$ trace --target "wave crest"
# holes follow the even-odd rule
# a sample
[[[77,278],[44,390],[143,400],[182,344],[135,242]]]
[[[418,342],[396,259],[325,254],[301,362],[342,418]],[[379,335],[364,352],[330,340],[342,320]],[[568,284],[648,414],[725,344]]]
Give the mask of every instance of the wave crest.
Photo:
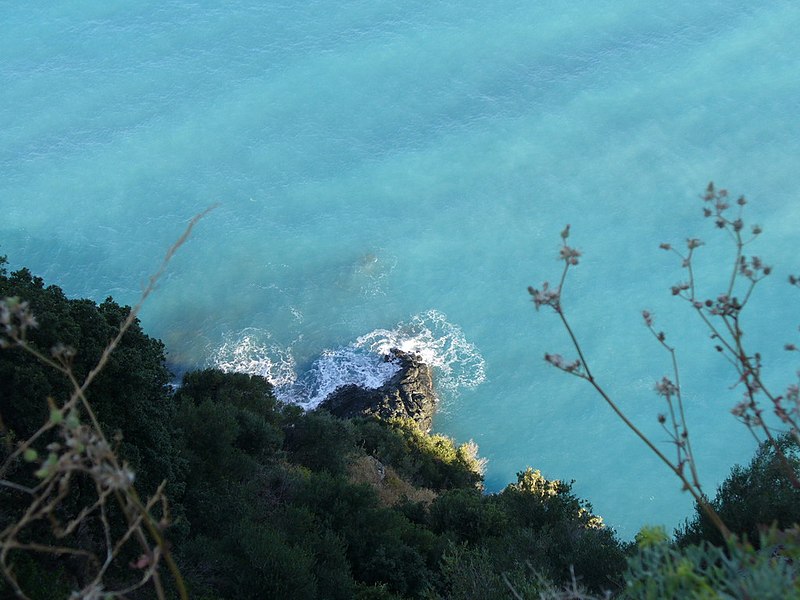
[[[485,362],[473,343],[468,342],[460,328],[448,322],[444,313],[431,309],[389,329],[377,329],[360,337],[353,343],[334,349],[325,349],[307,371],[298,377],[291,347],[285,348],[271,342],[270,332],[250,327],[237,334],[226,335],[221,346],[214,351],[208,361],[211,365],[226,372],[238,372],[265,377],[273,384],[276,395],[283,402],[298,404],[307,410],[315,408],[339,387],[352,384],[369,389],[379,388],[399,370],[399,364],[384,358],[394,348],[420,355],[423,361],[434,369],[437,390],[453,393],[459,389],[475,387],[485,380]]]
[[[315,408],[339,387],[352,384],[367,389],[378,388],[391,378],[401,367],[394,361],[386,361],[383,356],[350,345],[332,350],[325,350],[306,372],[296,381],[288,386],[276,387],[276,393],[282,401],[296,403],[309,410]]]
[[[460,327],[447,321],[446,315],[436,310],[430,310],[412,317],[408,322],[401,322],[392,329],[378,329],[358,338],[354,346],[368,349],[376,354],[385,355],[393,348],[420,355],[423,361],[435,369],[437,388],[453,391],[462,388],[474,388],[485,380],[485,362],[474,344],[468,341]]]
[[[266,378],[277,388],[283,386],[292,384],[296,378],[296,366],[291,350],[270,342],[271,334],[267,331],[255,328],[248,328],[236,334],[231,333],[224,335],[222,344],[211,354],[208,360],[209,365],[225,372],[233,372],[250,374]]]

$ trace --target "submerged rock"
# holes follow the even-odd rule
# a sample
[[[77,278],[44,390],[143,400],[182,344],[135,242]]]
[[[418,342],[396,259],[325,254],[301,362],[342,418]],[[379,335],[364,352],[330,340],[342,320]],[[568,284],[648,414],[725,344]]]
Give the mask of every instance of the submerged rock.
[[[438,400],[434,392],[431,368],[417,355],[392,348],[384,360],[395,361],[400,365],[399,371],[380,387],[375,389],[367,389],[354,384],[345,385],[337,389],[321,404],[322,408],[341,418],[348,418],[370,416],[386,419],[397,417],[412,418],[425,432],[430,430],[433,416]]]

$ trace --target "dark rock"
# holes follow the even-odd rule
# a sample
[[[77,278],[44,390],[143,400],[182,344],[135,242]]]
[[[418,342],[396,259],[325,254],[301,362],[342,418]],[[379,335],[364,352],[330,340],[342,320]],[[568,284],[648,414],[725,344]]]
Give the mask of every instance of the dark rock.
[[[336,390],[321,404],[322,408],[341,418],[348,418],[370,416],[386,419],[397,417],[411,418],[425,431],[430,431],[433,415],[438,400],[434,392],[431,368],[417,355],[393,348],[385,359],[395,361],[400,365],[400,370],[383,385],[375,389],[366,389],[353,384],[340,387]]]

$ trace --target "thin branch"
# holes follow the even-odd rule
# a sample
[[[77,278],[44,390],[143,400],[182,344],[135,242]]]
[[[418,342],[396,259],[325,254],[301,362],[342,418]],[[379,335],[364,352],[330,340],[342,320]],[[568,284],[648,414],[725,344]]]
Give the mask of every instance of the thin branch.
[[[586,361],[581,348],[563,312],[559,310],[557,313],[561,319],[571,339],[576,350],[581,358],[584,367],[587,373],[587,379],[590,383],[628,428],[647,445],[650,450],[682,481],[684,489],[690,493],[719,530],[725,539],[729,539],[732,535],[730,531],[699,491],[695,490],[693,484],[687,480],[680,467],[673,464],[653,443],[622,411],[618,406],[608,395],[591,374],[590,369]]]
[[[108,592],[115,596],[122,596],[152,580],[157,598],[164,600],[166,596],[157,568],[162,557],[166,560],[181,599],[189,598],[182,577],[165,541],[150,512],[159,501],[164,508],[165,519],[168,514],[163,482],[149,501],[143,506],[134,486],[118,487],[105,481],[108,468],[118,472],[128,467],[119,463],[85,394],[86,390],[107,364],[112,352],[117,348],[125,334],[134,323],[144,303],[155,288],[177,250],[185,243],[194,227],[213,207],[192,218],[181,236],[167,251],[158,270],[151,276],[136,306],[129,311],[116,333],[82,383],[77,382],[67,358],[56,356],[56,360],[46,356],[26,340],[24,326],[9,335],[9,339],[42,363],[65,375],[72,386],[70,397],[60,408],[50,407],[64,414],[74,409],[79,402],[91,421],[91,434],[96,441],[95,454],[67,450],[54,464],[47,462],[47,470],[41,469],[42,481],[33,488],[0,479],[0,485],[33,496],[32,500],[20,518],[0,532],[0,570],[18,598],[28,598],[19,586],[8,563],[8,554],[13,550],[31,551],[61,555],[87,556],[99,569],[94,579],[85,590],[87,594],[101,588],[103,577],[123,546],[131,537],[135,538],[150,562],[138,583],[117,592]],[[71,534],[99,507],[105,543],[105,560],[101,567],[94,553],[78,548],[21,542],[16,538],[28,525],[45,517],[49,520],[53,534],[61,538]],[[98,499],[92,504],[84,507],[63,527],[56,517],[56,510],[69,493],[69,480],[74,471],[86,473],[94,479]],[[0,467],[1,478],[41,436],[55,428],[62,420],[51,417],[30,437],[17,447]],[[107,498],[112,492],[128,524],[128,529],[115,544],[112,540],[106,505]],[[68,442],[74,439],[72,431],[61,424]],[[151,548],[147,535],[155,541],[155,548]],[[87,467],[83,460],[88,460],[91,468]]]
[[[6,487],[31,495],[35,495],[35,491],[30,488],[10,481],[4,480],[0,480],[0,486]]]

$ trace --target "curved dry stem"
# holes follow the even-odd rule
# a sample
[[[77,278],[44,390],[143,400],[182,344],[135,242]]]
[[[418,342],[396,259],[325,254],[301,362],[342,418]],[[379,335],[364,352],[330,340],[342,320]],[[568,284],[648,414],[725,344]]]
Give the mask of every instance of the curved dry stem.
[[[180,598],[188,600],[188,593],[180,572],[150,511],[159,500],[165,508],[164,481],[147,504],[143,505],[133,485],[116,488],[105,483],[85,465],[77,454],[69,454],[79,462],[65,461],[65,453],[44,471],[41,483],[32,488],[1,479],[0,485],[32,496],[32,500],[19,519],[0,532],[0,570],[18,598],[28,598],[17,582],[8,560],[11,550],[29,551],[61,555],[85,556],[100,567],[85,592],[102,588],[102,580],[110,565],[128,540],[134,538],[150,561],[138,582],[125,589],[109,593],[114,596],[122,596],[152,581],[158,599],[166,598],[158,569],[161,557],[166,561]],[[96,467],[103,465],[117,471],[121,470],[120,462],[108,443],[101,426],[85,394],[87,389],[102,370],[128,330],[134,323],[144,303],[153,291],[175,253],[185,243],[194,227],[215,205],[191,219],[183,233],[167,251],[158,270],[151,276],[136,305],[128,313],[116,333],[82,383],[77,381],[67,360],[53,360],[28,343],[24,335],[12,334],[10,340],[41,362],[66,376],[72,388],[69,400],[58,409],[63,414],[80,404],[91,422],[91,432],[103,449],[97,457],[89,457]],[[30,524],[44,518],[49,519],[53,534],[60,539],[67,536],[99,508],[105,543],[105,560],[101,565],[95,554],[85,549],[18,541],[18,535]],[[69,478],[74,471],[82,471],[94,477],[98,500],[84,508],[63,527],[55,517],[55,511],[69,493]],[[41,436],[59,425],[51,418],[30,437],[19,445],[0,467],[0,479]],[[127,530],[115,543],[111,537],[106,505],[108,496],[113,494],[128,525]],[[156,545],[152,549],[148,536]]]
[[[581,347],[560,306],[557,312],[583,364],[586,374],[586,378],[614,412],[623,422],[682,482],[684,490],[689,492],[726,540],[731,538],[732,534],[717,513],[706,500],[700,489],[687,479],[680,463],[675,466],[658,448],[628,417],[597,381],[592,374]]]

